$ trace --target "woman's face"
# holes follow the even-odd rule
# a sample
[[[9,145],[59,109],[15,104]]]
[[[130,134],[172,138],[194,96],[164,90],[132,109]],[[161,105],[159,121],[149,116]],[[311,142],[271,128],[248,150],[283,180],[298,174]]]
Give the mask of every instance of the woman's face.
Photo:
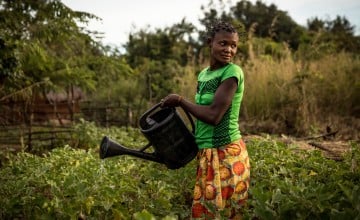
[[[212,68],[212,69],[220,67],[230,62],[235,55],[237,51],[238,39],[238,34],[225,31],[221,31],[216,33],[214,37],[209,41],[211,53],[211,60],[210,64]]]

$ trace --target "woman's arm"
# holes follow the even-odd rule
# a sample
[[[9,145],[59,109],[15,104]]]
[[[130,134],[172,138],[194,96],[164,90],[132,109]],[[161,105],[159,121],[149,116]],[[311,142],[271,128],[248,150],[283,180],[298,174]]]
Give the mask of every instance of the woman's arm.
[[[181,99],[179,95],[175,94],[171,94],[166,97],[162,100],[162,108],[167,106],[172,107],[181,106],[185,110],[189,112],[199,120],[212,125],[217,125],[221,120],[226,111],[229,107],[231,103],[237,88],[237,80],[234,76],[223,81],[215,92],[214,99],[211,105],[197,105],[191,102],[184,99]]]

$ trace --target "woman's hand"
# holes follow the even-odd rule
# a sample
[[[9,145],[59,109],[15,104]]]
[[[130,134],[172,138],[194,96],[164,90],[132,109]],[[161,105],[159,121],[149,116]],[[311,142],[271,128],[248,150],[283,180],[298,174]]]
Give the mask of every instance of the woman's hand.
[[[181,96],[177,94],[171,94],[162,99],[160,103],[162,108],[167,107],[176,107],[180,105],[182,100],[182,96]]]

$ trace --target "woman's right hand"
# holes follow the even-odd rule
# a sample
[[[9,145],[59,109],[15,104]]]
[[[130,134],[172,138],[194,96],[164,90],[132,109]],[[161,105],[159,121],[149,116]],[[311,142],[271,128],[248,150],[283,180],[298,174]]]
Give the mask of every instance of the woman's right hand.
[[[183,97],[177,94],[169,94],[169,95],[162,99],[161,100],[161,105],[160,105],[162,108],[167,107],[177,107],[181,104],[182,98]]]

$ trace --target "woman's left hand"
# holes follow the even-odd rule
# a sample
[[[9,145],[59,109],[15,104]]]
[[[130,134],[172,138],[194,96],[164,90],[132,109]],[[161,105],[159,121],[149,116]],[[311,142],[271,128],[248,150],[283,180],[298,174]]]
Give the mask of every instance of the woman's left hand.
[[[161,106],[162,108],[167,107],[176,107],[180,105],[182,100],[182,96],[181,96],[177,94],[171,94],[165,97],[166,98],[161,99]]]

